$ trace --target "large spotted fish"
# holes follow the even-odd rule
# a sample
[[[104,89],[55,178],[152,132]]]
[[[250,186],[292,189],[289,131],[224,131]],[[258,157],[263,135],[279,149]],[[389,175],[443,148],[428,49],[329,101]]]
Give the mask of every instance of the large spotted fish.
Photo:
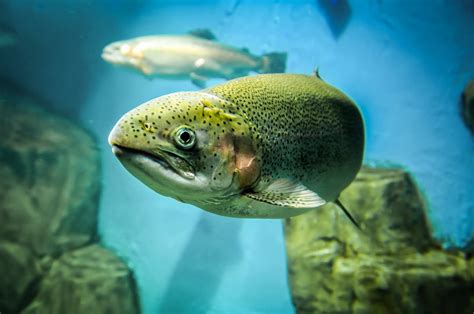
[[[239,217],[281,218],[297,215],[320,206],[328,202],[336,202],[354,222],[352,218],[337,200],[340,193],[354,178],[361,165],[364,145],[364,129],[362,117],[356,105],[345,95],[316,76],[285,74],[266,74],[236,79],[198,92],[180,92],[163,96],[147,102],[130,111],[121,118],[108,137],[114,153],[131,173],[155,191],[220,215]]]

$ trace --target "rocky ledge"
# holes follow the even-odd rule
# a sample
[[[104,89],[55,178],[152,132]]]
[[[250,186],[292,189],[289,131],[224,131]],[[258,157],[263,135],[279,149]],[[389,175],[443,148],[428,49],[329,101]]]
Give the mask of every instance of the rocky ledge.
[[[471,313],[474,309],[474,259],[468,259],[463,252],[445,252],[432,237],[426,215],[426,207],[414,181],[408,173],[401,169],[362,168],[355,181],[341,194],[341,200],[360,224],[362,230],[358,230],[335,205],[329,204],[319,209],[286,220],[285,229],[290,283],[293,303],[298,313]]]
[[[0,80],[0,305],[0,313],[138,313],[139,309],[135,287],[130,269],[112,252],[98,246],[97,221],[101,181],[100,155],[94,138],[76,123],[45,110],[43,104],[7,83]]]

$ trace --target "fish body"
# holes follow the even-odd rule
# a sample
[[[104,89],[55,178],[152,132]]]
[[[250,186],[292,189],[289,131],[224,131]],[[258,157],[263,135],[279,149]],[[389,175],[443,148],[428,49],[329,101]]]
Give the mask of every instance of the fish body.
[[[157,192],[197,206],[214,213],[226,216],[264,218],[282,218],[297,215],[337,199],[341,191],[353,180],[361,165],[364,145],[364,128],[361,115],[355,104],[343,93],[314,76],[290,74],[266,74],[236,79],[198,92],[180,92],[156,98],[132,110],[120,119],[109,136],[109,142],[118,158],[129,171]]]
[[[146,36],[112,43],[105,47],[102,54],[102,58],[109,63],[130,68],[137,71],[150,78],[157,77],[175,79],[189,79],[198,86],[204,87],[206,80],[210,78],[219,78],[230,79],[247,75],[250,71],[261,72],[285,72],[286,53],[271,53],[260,57],[252,54],[246,49],[240,49],[226,45],[213,40],[214,36],[209,32],[204,38],[201,34],[173,35],[164,35]]]

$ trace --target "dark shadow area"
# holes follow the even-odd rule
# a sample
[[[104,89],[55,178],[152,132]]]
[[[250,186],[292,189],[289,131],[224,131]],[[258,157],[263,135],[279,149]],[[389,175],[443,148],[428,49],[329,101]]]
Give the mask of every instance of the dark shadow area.
[[[137,1],[133,3],[129,0],[115,1],[115,6],[107,1],[98,5],[91,1],[49,1],[44,3],[40,1],[26,0],[28,1],[4,1],[0,6],[0,26],[13,32],[16,44],[0,47],[0,72],[7,78],[27,91],[39,96],[56,111],[69,117],[76,119],[88,96],[101,77],[100,73],[109,66],[101,58],[101,51],[105,45],[122,37],[125,29],[133,18],[143,8],[139,5],[144,1]]]
[[[340,37],[345,30],[350,20],[351,16],[351,9],[350,5],[347,0],[318,0],[318,4],[322,13],[326,20],[334,38],[337,39]]]
[[[172,274],[167,288],[162,298],[160,313],[203,313],[209,311],[223,275],[242,258],[242,250],[240,246],[239,238],[242,222],[237,219],[226,219],[206,213],[202,213],[200,218],[194,229]]]

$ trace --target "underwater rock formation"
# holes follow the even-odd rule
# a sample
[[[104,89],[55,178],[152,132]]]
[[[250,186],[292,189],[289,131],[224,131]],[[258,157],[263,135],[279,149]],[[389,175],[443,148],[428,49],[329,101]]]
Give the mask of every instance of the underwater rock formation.
[[[32,252],[27,248],[17,244],[6,241],[0,241],[0,311],[10,313],[15,312],[19,304],[21,304],[25,294],[25,293],[32,282],[33,284],[40,275],[40,267],[38,262]]]
[[[474,134],[474,78],[467,83],[463,92],[461,96],[461,114],[465,124],[468,129],[470,130],[471,134]]]
[[[139,309],[131,273],[124,264],[111,252],[92,244],[98,241],[97,230],[97,220],[101,182],[100,169],[100,155],[94,138],[74,123],[45,110],[39,102],[5,82],[0,82],[0,173],[0,314],[22,312],[26,307],[28,313],[96,313],[101,311],[138,313]]]
[[[67,313],[71,314],[78,313],[139,313],[138,299],[134,288],[134,281],[126,265],[111,252],[97,245],[91,245],[65,254],[53,262],[49,271],[41,283],[37,297],[22,313]]]
[[[53,254],[89,243],[94,237],[96,232],[98,203],[100,187],[100,157],[94,139],[85,131],[71,122],[48,112],[35,104],[34,100],[4,87],[0,89],[0,163],[0,219],[2,223],[0,230],[0,238],[21,244],[33,250],[37,254]]]
[[[400,169],[385,169],[363,168],[356,179],[341,195],[341,201],[349,209],[361,226],[363,231],[357,230],[335,205],[329,204],[319,209],[286,220],[285,230],[289,269],[289,276],[293,302],[298,313],[324,313],[328,312],[359,313],[466,313],[474,310],[474,287],[473,260],[467,260],[462,252],[444,252],[432,238],[425,214],[425,207],[416,185],[408,173]]]

